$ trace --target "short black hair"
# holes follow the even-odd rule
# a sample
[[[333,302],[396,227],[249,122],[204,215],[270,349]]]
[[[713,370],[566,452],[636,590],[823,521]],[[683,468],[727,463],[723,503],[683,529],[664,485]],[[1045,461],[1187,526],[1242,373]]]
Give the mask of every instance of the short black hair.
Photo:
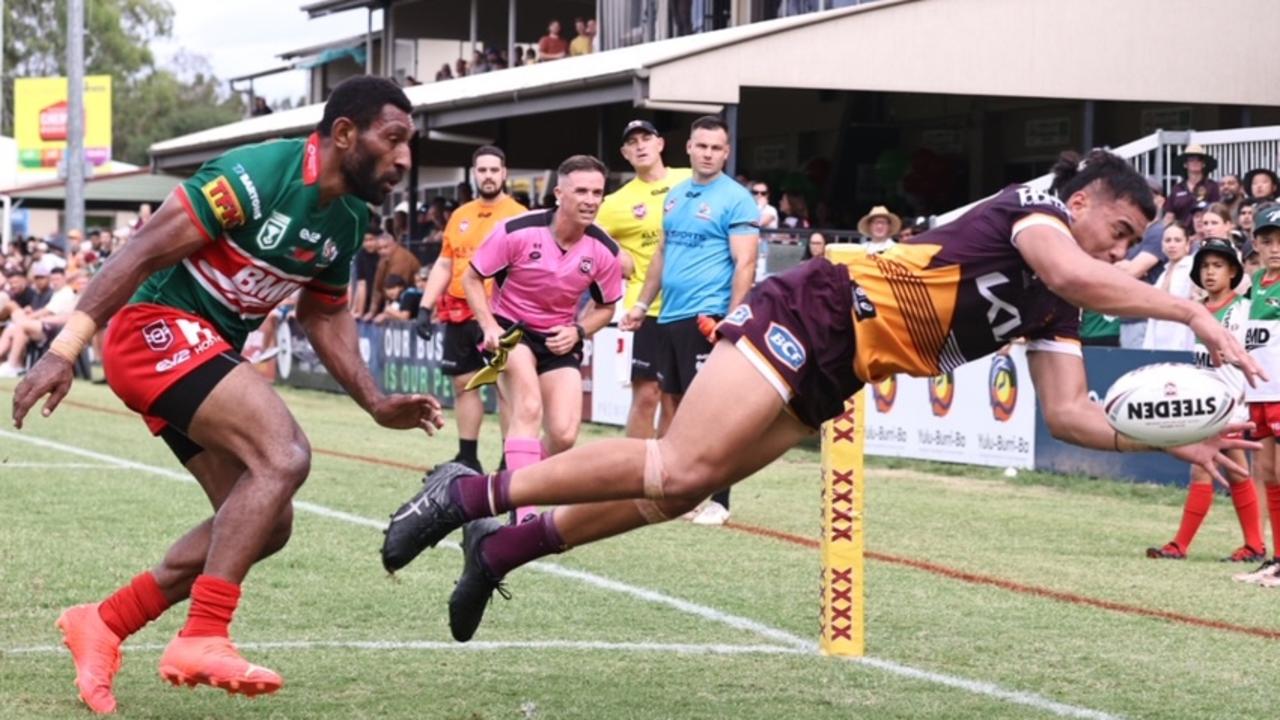
[[[389,104],[407,113],[412,113],[412,105],[401,88],[389,79],[365,75],[350,77],[338,85],[326,101],[323,116],[315,130],[324,137],[331,135],[333,123],[339,118],[346,118],[353,122],[360,131],[366,130],[381,113],[385,105]]]
[[[694,120],[690,128],[690,134],[699,129],[710,129],[708,130],[718,129],[723,131],[729,136],[729,126],[721,117],[714,115],[705,115]]]
[[[1078,153],[1071,151],[1062,152],[1052,169],[1053,179],[1050,190],[1063,200],[1096,182],[1100,182],[1103,189],[1111,198],[1132,201],[1149,221],[1155,217],[1156,209],[1152,192],[1145,178],[1125,159],[1106,150],[1095,148],[1082,158]]]
[[[504,168],[506,165],[506,157],[503,150],[493,145],[482,145],[473,152],[472,159],[473,167],[477,159],[483,156],[493,156],[499,159]]]
[[[573,155],[562,162],[556,171],[559,176],[566,176],[574,172],[587,171],[591,171],[599,173],[607,178],[608,174],[607,167],[598,159],[590,155]]]
[[[66,273],[64,268],[59,267],[55,267],[50,270],[50,275],[56,274],[65,275]]]
[[[407,283],[404,277],[394,273],[387,276],[384,281],[384,288],[386,289],[398,287],[403,288],[407,287]]]

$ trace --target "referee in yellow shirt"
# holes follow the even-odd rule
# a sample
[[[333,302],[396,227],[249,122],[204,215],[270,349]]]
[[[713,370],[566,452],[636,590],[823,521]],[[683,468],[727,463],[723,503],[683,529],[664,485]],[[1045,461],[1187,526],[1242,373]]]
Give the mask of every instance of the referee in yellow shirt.
[[[661,305],[660,294],[646,309],[638,300],[651,261],[662,239],[664,201],[670,188],[692,176],[688,168],[666,168],[662,158],[664,140],[649,121],[633,119],[623,130],[621,153],[634,169],[636,177],[604,200],[596,221],[625,251],[621,256],[623,276],[627,283],[623,306],[628,311],[639,305],[646,311],[645,320],[634,336],[631,375],[633,396],[626,429],[627,437],[655,438],[655,415],[662,397],[655,363],[660,341],[657,319]],[[661,435],[668,425],[674,410],[674,406],[663,408],[657,428],[657,436]]]

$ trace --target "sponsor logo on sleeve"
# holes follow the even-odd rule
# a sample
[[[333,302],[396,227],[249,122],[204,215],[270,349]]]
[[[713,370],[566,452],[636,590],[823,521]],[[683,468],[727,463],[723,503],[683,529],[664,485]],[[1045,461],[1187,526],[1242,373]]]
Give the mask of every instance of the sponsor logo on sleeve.
[[[770,353],[776,358],[794,371],[798,371],[804,364],[806,360],[806,351],[789,329],[775,322],[771,322],[766,335],[766,340]]]
[[[749,305],[741,304],[734,309],[723,321],[724,323],[736,326],[742,326],[754,316]]]
[[[239,201],[227,178],[223,176],[219,176],[204,185],[202,191],[220,226],[225,229],[231,229],[242,225],[245,221],[245,217]]]
[[[166,321],[161,319],[147,324],[142,330],[143,337],[149,349],[158,353],[166,351],[174,342],[174,335]]]
[[[269,250],[274,248],[282,241],[291,221],[290,217],[274,210],[261,227],[256,238],[257,243],[262,250]]]

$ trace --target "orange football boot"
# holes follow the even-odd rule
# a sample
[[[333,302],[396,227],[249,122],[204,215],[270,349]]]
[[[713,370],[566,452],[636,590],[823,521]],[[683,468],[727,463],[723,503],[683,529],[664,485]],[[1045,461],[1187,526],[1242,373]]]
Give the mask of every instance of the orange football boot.
[[[168,645],[160,660],[159,671],[162,677],[175,686],[204,684],[224,689],[230,694],[242,694],[248,696],[273,693],[282,687],[283,679],[275,672],[249,662],[242,658],[232,642],[226,637],[208,636],[188,637],[176,636]]]
[[[100,617],[97,603],[79,605],[66,609],[58,618],[56,625],[63,634],[63,642],[71,653],[76,670],[76,683],[80,698],[94,713],[107,714],[115,711],[117,704],[112,691],[112,682],[121,665],[122,659],[120,648],[122,642]]]

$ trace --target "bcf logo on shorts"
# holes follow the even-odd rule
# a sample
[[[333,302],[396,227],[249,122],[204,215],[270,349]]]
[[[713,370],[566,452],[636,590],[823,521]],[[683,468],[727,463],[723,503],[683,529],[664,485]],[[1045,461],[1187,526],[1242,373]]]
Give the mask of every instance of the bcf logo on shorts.
[[[806,353],[804,348],[796,339],[790,330],[771,321],[766,337],[767,342],[770,352],[779,360],[796,372],[804,365],[806,359]]]
[[[143,336],[150,350],[158,353],[166,351],[172,344],[174,340],[174,336],[167,324],[166,320],[156,320],[145,326],[142,330]]]

